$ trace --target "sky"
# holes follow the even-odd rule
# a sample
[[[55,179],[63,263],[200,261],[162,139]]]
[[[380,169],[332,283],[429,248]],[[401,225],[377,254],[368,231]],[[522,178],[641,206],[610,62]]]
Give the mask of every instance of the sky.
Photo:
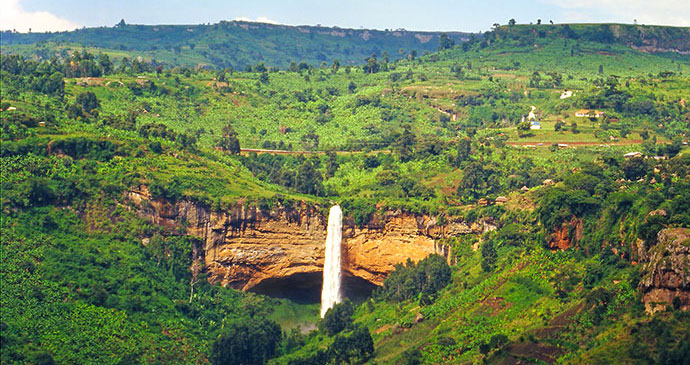
[[[131,24],[190,24],[213,23],[223,20],[243,20],[294,25],[312,25],[337,26],[346,28],[394,29],[441,31],[462,31],[475,32],[489,30],[494,23],[505,24],[513,17],[518,23],[536,23],[539,18],[545,23],[552,21],[556,23],[599,23],[606,22],[690,26],[690,0],[527,0],[521,1],[499,0],[282,0],[163,0],[156,1],[136,0],[0,0],[0,29],[37,32],[69,30],[82,27],[113,26],[122,19]]]

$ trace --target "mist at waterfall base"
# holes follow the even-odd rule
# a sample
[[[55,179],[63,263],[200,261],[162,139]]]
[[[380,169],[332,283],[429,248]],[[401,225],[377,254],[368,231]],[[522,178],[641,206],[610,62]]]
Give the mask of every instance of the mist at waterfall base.
[[[337,204],[330,209],[328,222],[327,235],[325,246],[325,254],[323,276],[323,285],[321,297],[321,309],[320,313],[323,318],[328,309],[332,308],[335,304],[342,301],[341,283],[342,283],[341,251],[342,231],[342,210]]]

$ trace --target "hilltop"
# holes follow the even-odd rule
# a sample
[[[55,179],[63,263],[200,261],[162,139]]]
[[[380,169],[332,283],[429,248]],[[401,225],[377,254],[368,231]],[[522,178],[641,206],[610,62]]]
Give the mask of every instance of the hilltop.
[[[336,27],[279,25],[239,21],[223,21],[215,24],[185,25],[132,25],[122,23],[114,27],[86,28],[68,32],[27,34],[8,32],[2,32],[3,52],[18,53],[45,59],[85,47],[110,54],[118,58],[127,57],[131,58],[141,57],[171,66],[226,68],[230,67],[241,70],[248,66],[262,62],[268,67],[288,68],[291,62],[305,62],[310,65],[318,65],[322,62],[333,63],[336,59],[342,64],[358,64],[373,54],[380,56],[385,52],[391,60],[397,60],[413,53],[420,55],[437,50],[440,32],[427,32],[409,31],[402,29],[392,30],[349,29]],[[452,32],[446,34],[456,42],[468,39],[470,33]]]
[[[626,46],[649,53],[669,53],[690,54],[690,28],[686,27],[657,26],[651,25],[613,24],[551,24],[525,25],[517,24],[498,27],[493,33],[495,39],[507,41],[515,41],[524,45],[528,44],[538,38],[561,38],[594,42],[606,44],[617,44]]]
[[[16,33],[8,30],[1,33],[4,54],[18,54],[37,59],[63,58],[75,51],[86,49],[93,53],[105,53],[117,60],[124,58],[142,60],[171,67],[189,67],[232,68],[238,70],[261,63],[268,67],[289,68],[292,62],[317,66],[324,62],[330,65],[337,60],[342,65],[359,64],[374,54],[392,61],[437,51],[442,33],[454,44],[481,39],[488,44],[494,41],[507,41],[522,45],[534,44],[535,40],[559,38],[625,46],[644,52],[690,54],[690,29],[681,27],[616,24],[574,24],[504,25],[483,33],[408,31],[404,29],[388,30],[356,29],[316,26],[293,26],[237,21],[223,21],[215,24],[183,25],[133,25],[122,22],[114,27],[85,28],[67,32],[45,33]]]

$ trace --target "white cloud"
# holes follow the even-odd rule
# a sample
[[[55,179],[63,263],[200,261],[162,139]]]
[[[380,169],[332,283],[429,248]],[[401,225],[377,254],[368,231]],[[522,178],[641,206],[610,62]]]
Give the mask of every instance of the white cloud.
[[[640,24],[659,25],[690,26],[690,3],[686,0],[563,0],[540,0],[544,3],[550,4],[564,9],[564,21],[585,21],[595,19],[599,21],[632,23],[635,19]]]
[[[42,11],[31,12],[25,11],[19,3],[19,0],[0,0],[0,29],[7,30],[16,30],[20,32],[28,32],[30,28],[32,32],[60,31],[69,30],[73,30],[81,26],[64,18],[60,18],[48,12]]]
[[[277,24],[281,24],[278,22],[270,19],[266,17],[261,16],[254,19],[253,19],[246,17],[237,17],[234,19],[235,21],[254,22],[260,23]]]

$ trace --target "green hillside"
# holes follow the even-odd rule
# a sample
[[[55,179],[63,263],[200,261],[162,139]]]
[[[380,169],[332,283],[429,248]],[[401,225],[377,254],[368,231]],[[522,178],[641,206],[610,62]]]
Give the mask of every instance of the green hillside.
[[[45,35],[3,34],[0,166],[2,170],[1,363],[275,363],[279,364],[372,363],[381,364],[534,363],[682,363],[690,357],[687,238],[690,221],[690,151],[687,146],[690,128],[690,56],[683,54],[687,28],[611,25],[507,25],[465,42],[433,39],[424,44],[431,53],[399,58],[396,48],[412,51],[414,33],[381,32],[366,42],[359,30],[343,37],[317,33],[331,28],[298,28],[233,22],[204,26],[124,26]],[[398,266],[368,300],[336,306],[324,320],[316,319],[315,303],[304,304],[209,284],[199,258],[201,239],[141,216],[126,194],[144,187],[161,207],[187,200],[218,213],[238,207],[281,207],[342,205],[346,219],[361,228],[378,214],[425,214],[442,227],[453,221],[493,228],[481,233],[454,233],[438,242],[450,251],[447,261],[438,256]],[[251,53],[237,53],[248,71],[209,47],[225,36],[262,44]],[[274,45],[295,38],[314,41],[294,55]],[[662,284],[673,288],[671,297],[645,298]],[[314,48],[320,43],[328,62],[322,65]],[[600,116],[577,116],[584,109],[600,112]],[[200,62],[215,65],[219,69],[192,68]],[[145,42],[160,44],[160,50],[145,50]],[[372,57],[371,41],[378,42],[377,57]],[[180,54],[162,48],[181,44]],[[644,304],[662,310],[649,315]],[[289,68],[289,60],[308,62]],[[162,65],[136,56],[155,57]],[[66,51],[58,58],[50,58],[58,49]],[[389,60],[381,55],[390,45]]]
[[[402,58],[413,52],[420,54],[436,51],[440,33],[399,30],[384,31],[313,26],[290,26],[234,21],[225,21],[211,25],[120,25],[113,27],[87,28],[69,32],[28,34],[8,32],[2,32],[3,53],[15,53],[49,59],[55,56],[60,57],[85,47],[96,52],[105,52],[118,59],[125,57],[132,59],[140,57],[170,66],[229,68],[243,70],[248,66],[264,63],[268,67],[288,68],[292,62],[318,65],[324,62],[331,64],[336,60],[343,64],[358,64],[375,53],[380,57],[386,52],[392,61]],[[469,34],[460,32],[447,34],[457,42],[467,38]]]

